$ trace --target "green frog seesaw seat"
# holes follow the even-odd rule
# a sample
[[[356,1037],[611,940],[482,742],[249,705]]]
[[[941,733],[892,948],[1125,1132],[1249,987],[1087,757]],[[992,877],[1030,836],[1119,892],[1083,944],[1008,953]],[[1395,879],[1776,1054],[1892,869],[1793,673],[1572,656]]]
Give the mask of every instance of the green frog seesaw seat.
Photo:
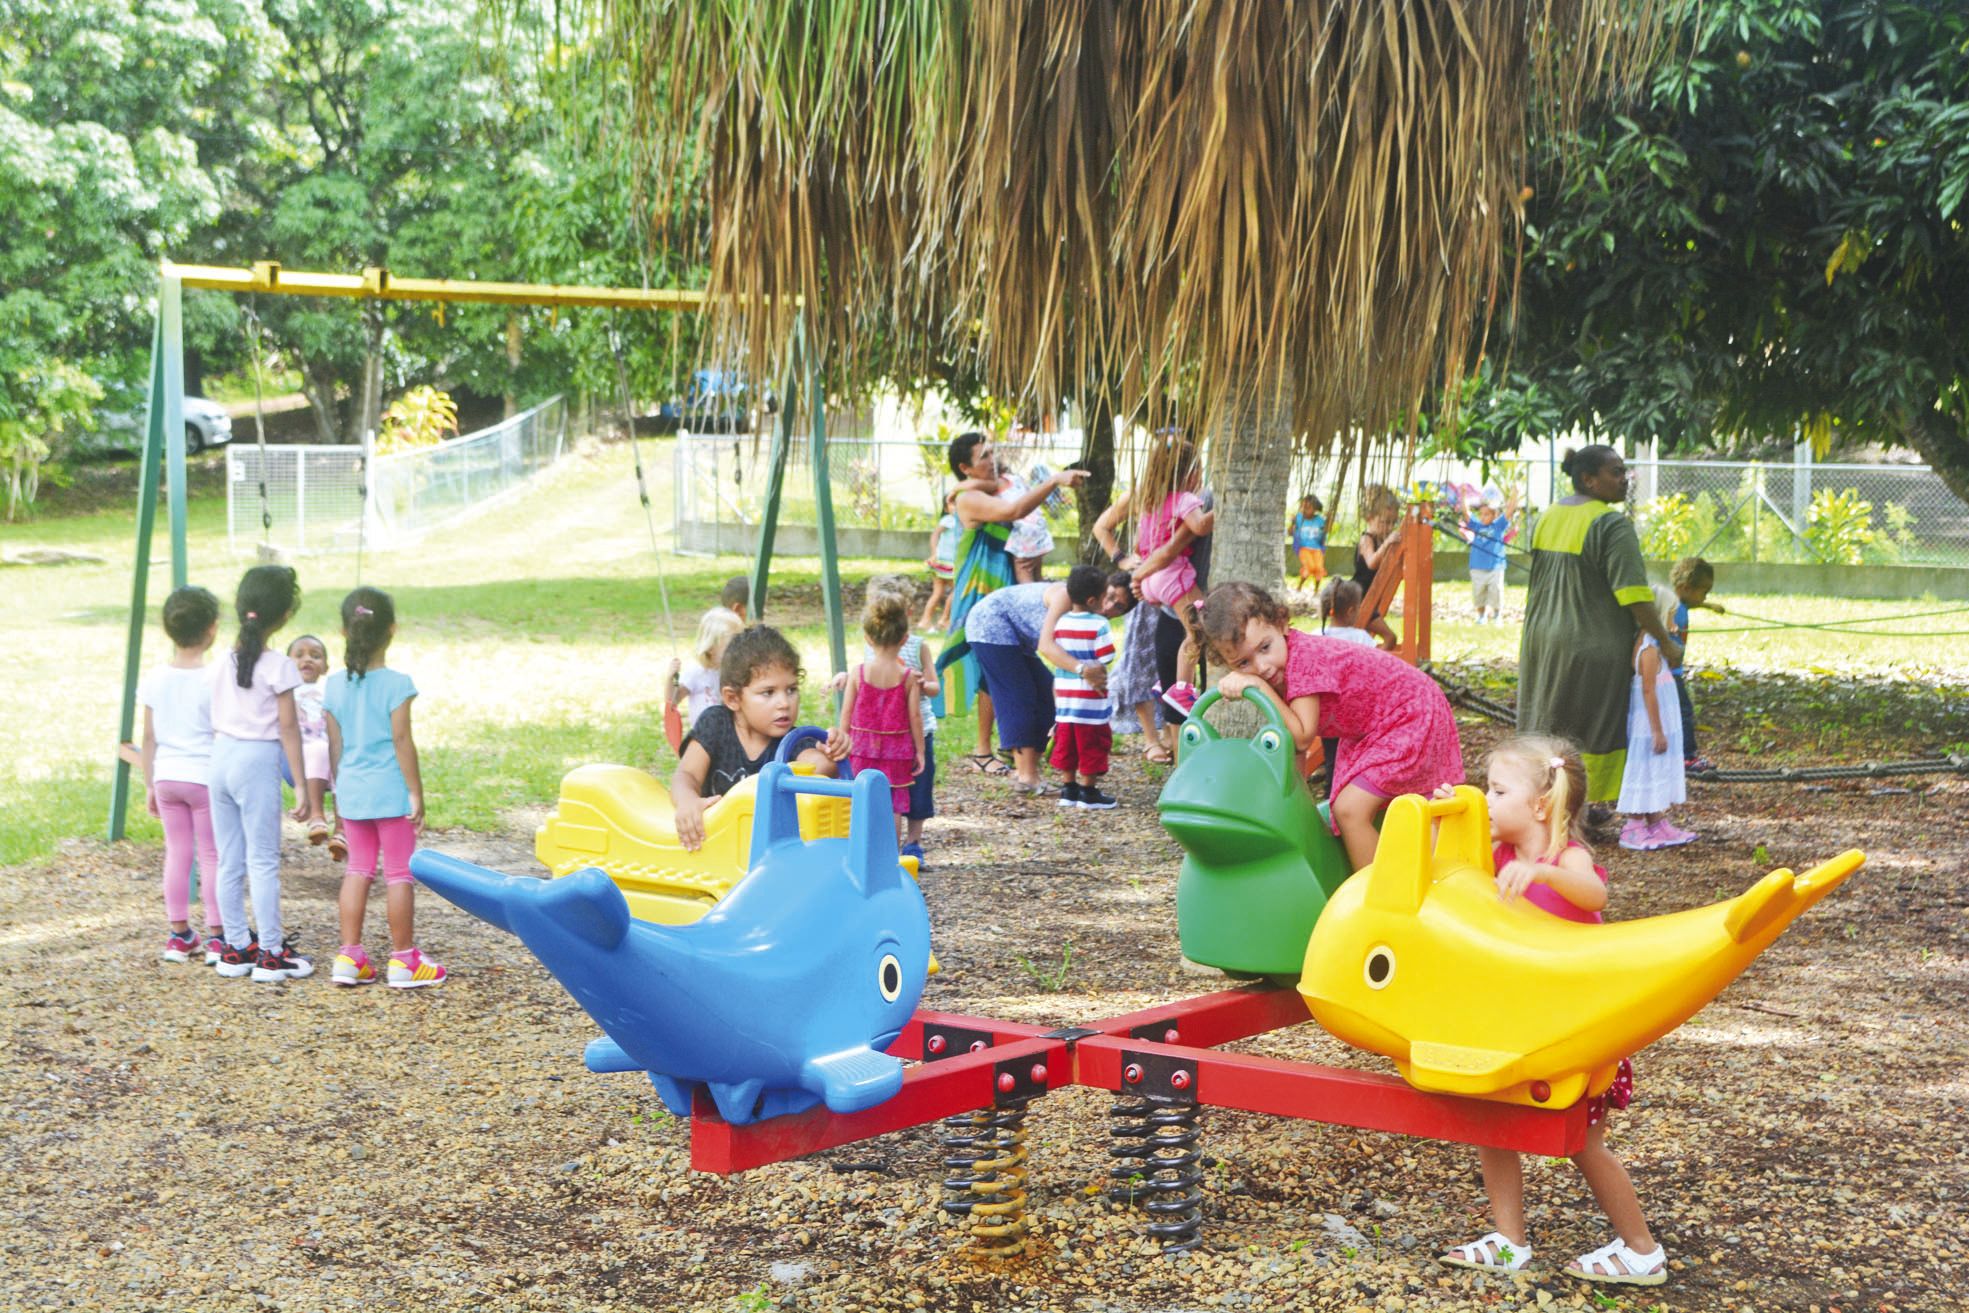
[[[1332,831],[1325,803],[1316,802],[1298,772],[1299,753],[1276,707],[1257,690],[1247,690],[1243,698],[1258,708],[1269,722],[1250,738],[1224,737],[1202,718],[1222,697],[1213,690],[1199,699],[1179,735],[1178,762],[1158,800],[1161,823],[1186,852],[1176,887],[1181,952],[1190,961],[1234,973],[1299,978],[1311,932],[1330,896],[1353,874],[1344,849]]]

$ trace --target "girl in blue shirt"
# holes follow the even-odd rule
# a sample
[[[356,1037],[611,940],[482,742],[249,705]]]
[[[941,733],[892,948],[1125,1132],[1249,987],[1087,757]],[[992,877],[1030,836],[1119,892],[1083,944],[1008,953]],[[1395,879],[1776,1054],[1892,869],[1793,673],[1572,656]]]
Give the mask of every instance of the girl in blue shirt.
[[[408,675],[385,666],[396,625],[393,600],[381,590],[361,586],[347,595],[341,605],[346,667],[325,680],[324,701],[337,812],[346,834],[349,858],[339,900],[342,945],[330,977],[335,985],[354,986],[372,983],[379,977],[361,942],[366,903],[380,853],[386,884],[386,908],[393,949],[387,965],[387,983],[394,988],[416,988],[440,984],[448,974],[442,965],[424,956],[414,944],[414,891],[408,863],[425,817],[420,772],[411,726],[411,703],[418,691]]]

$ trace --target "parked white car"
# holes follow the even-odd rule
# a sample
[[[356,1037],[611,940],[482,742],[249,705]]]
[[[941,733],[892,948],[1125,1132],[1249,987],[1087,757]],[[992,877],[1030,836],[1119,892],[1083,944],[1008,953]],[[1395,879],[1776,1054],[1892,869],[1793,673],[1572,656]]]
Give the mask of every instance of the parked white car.
[[[183,400],[186,451],[191,454],[229,442],[232,435],[232,419],[221,404],[202,397],[186,396]],[[145,431],[145,412],[100,412],[98,431],[82,441],[86,450],[109,452],[134,452],[141,449]]]

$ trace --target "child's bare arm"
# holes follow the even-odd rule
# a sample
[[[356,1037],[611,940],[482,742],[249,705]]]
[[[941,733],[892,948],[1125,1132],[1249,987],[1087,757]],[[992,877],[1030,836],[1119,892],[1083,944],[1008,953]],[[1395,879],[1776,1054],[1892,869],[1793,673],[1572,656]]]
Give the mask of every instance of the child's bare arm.
[[[702,815],[711,800],[701,796],[710,765],[709,755],[701,744],[693,740],[686,744],[677,768],[672,777],[670,789],[677,837],[687,851],[696,851],[702,847],[704,836]]]
[[[925,764],[925,741],[922,718],[922,691],[919,682],[907,681],[907,710],[915,756],[915,771],[920,774]]]
[[[159,815],[155,792],[154,767],[157,749],[152,710],[147,705],[144,710],[144,725],[141,756],[141,769],[145,785],[147,810],[153,815]]]
[[[1498,872],[1496,879],[1500,895],[1508,901],[1520,895],[1533,883],[1546,884],[1575,907],[1591,912],[1602,910],[1607,902],[1607,888],[1592,868],[1591,860],[1583,850],[1569,847],[1554,863],[1513,860]]]
[[[924,695],[933,698],[941,692],[940,680],[936,672],[935,648],[927,641],[921,641],[919,658],[921,663],[920,681]]]
[[[1637,663],[1642,685],[1642,695],[1650,726],[1653,750],[1658,753],[1668,750],[1656,686],[1661,659],[1656,649],[1650,647],[1641,653]]]
[[[860,679],[845,676],[845,692],[835,728],[836,732],[845,734],[850,724],[860,686]]]
[[[297,821],[311,819],[312,809],[306,784],[297,709],[292,689],[277,694],[279,737],[294,785],[297,801],[292,814]]]
[[[414,826],[421,831],[424,820],[424,807],[419,760],[412,732],[411,719],[411,699],[407,699],[393,710],[391,716],[392,742],[398,764],[408,789],[411,810],[408,815]]]
[[[338,776],[342,751],[342,739],[337,719],[332,712],[324,712],[324,721],[325,732],[329,749],[329,777],[331,781]]]

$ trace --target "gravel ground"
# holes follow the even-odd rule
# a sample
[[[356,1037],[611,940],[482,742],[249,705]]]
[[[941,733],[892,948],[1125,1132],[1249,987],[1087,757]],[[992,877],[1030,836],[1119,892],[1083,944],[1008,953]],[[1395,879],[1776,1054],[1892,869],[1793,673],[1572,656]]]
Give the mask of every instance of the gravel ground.
[[[1138,1238],[1138,1217],[1104,1204],[1106,1095],[1067,1089],[1038,1102],[1031,1117],[1033,1252],[1006,1263],[979,1261],[938,1207],[935,1131],[925,1128],[724,1179],[689,1171],[687,1124],[667,1116],[642,1077],[586,1074],[578,1058],[592,1026],[516,942],[432,897],[419,902],[423,939],[456,973],[440,990],[336,992],[323,979],[334,938],[336,872],[299,842],[286,853],[286,914],[324,970],[314,980],[264,987],[158,961],[157,850],[77,840],[57,860],[0,872],[0,1009],[5,1009],[0,1194],[8,1199],[0,1307],[132,1309],[593,1308],[1077,1310],[1586,1308],[1875,1311],[1958,1309],[1965,1230],[1965,900],[1969,782],[1893,791],[1701,786],[1685,820],[1704,841],[1674,854],[1616,855],[1613,915],[1646,916],[1740,892],[1769,864],[1803,867],[1852,845],[1869,851],[1869,866],[1767,952],[1711,1009],[1637,1058],[1638,1098],[1611,1130],[1674,1268],[1666,1288],[1600,1300],[1556,1270],[1608,1234],[1581,1180],[1564,1161],[1529,1164],[1536,1270],[1513,1281],[1448,1273],[1430,1255],[1487,1230],[1473,1152],[1452,1146],[1230,1113],[1209,1113],[1206,1246],[1169,1260]],[[1153,822],[1160,773],[1124,755],[1112,785],[1126,805],[1110,815],[1065,814],[968,775],[942,789],[926,885],[944,974],[931,980],[925,1006],[1056,1024],[1218,989],[1177,957],[1172,913],[1177,854]],[[507,833],[427,835],[430,845],[510,870],[533,870],[528,823]],[[1376,1067],[1308,1024],[1246,1046],[1265,1053]],[[1464,726],[1473,761],[1491,731]]]

